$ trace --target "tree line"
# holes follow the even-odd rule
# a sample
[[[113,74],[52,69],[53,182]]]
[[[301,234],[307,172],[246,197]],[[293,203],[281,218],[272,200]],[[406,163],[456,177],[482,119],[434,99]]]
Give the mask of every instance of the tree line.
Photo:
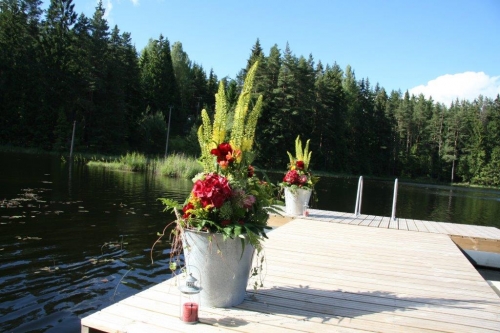
[[[47,10],[43,12],[40,0],[0,0],[0,144],[65,151],[69,149],[73,124],[76,124],[75,149],[81,152],[120,153],[135,151],[151,154],[164,154],[167,131],[170,135],[169,150],[194,155],[199,155],[196,131],[200,123],[201,108],[213,113],[218,83],[224,81],[229,105],[235,105],[246,72],[256,60],[260,63],[255,82],[255,94],[264,94],[264,104],[256,135],[257,166],[284,171],[287,161],[286,151],[293,151],[296,136],[311,140],[313,170],[337,173],[436,179],[440,181],[459,181],[485,185],[500,185],[500,98],[491,99],[480,96],[473,101],[457,100],[448,106],[426,98],[396,91],[388,92],[377,84],[373,87],[368,78],[357,79],[351,66],[341,69],[336,62],[332,65],[315,62],[313,56],[296,56],[288,45],[281,51],[276,44],[265,54],[258,39],[252,47],[247,64],[234,79],[226,78],[218,79],[213,70],[206,72],[202,66],[191,60],[178,41],[171,45],[167,38],[150,39],[145,48],[138,53],[129,34],[108,26],[102,2],[98,3],[92,18],[76,12],[71,0],[51,0]]]

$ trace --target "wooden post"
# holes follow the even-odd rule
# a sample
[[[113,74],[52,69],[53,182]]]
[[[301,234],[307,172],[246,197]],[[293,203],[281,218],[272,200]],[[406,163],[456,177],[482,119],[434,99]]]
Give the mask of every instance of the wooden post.
[[[70,159],[72,159],[73,153],[74,141],[75,133],[76,121],[74,121],[73,126],[72,136],[70,152]]]
[[[166,158],[167,157],[168,149],[169,136],[170,128],[171,117],[171,113],[173,106],[169,106],[169,116],[167,132],[166,145],[165,153],[164,158]]]

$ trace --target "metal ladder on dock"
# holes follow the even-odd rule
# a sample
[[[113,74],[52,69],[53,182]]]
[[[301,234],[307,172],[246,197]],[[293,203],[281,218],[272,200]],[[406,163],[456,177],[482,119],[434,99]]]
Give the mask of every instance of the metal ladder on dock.
[[[358,186],[356,200],[354,214],[358,217],[361,213],[362,198],[363,186],[363,176],[360,176],[358,183]],[[398,193],[398,180],[396,177],[394,187],[393,198],[392,211],[391,218],[392,222],[397,220],[396,215],[397,191]]]

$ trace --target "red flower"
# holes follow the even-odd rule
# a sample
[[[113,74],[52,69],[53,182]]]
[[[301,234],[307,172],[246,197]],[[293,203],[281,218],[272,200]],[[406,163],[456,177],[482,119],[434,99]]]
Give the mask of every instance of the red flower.
[[[250,165],[248,166],[248,170],[247,174],[248,178],[249,178],[253,177],[254,173],[254,167]]]
[[[300,160],[296,161],[296,167],[301,170],[305,169],[304,168],[304,162]]]
[[[228,143],[220,143],[217,148],[211,150],[211,154],[217,156],[217,162],[226,161],[227,160],[227,155],[232,154],[233,150],[230,144]],[[229,159],[231,159],[229,162],[232,162],[234,160],[230,155]]]
[[[224,220],[222,221],[221,222],[221,226],[224,227],[230,224],[231,223],[230,220]]]
[[[291,184],[298,184],[299,182],[299,175],[297,171],[295,170],[292,170],[288,171],[283,179],[283,181]]]
[[[194,184],[192,192],[198,198],[199,198],[202,204],[202,207],[207,207],[209,204],[216,208],[220,208],[226,200],[230,198],[232,192],[228,182],[227,178],[226,178],[215,173],[210,173],[206,175],[204,180],[199,180]]]
[[[190,217],[191,216],[191,212],[187,212],[190,210],[195,208],[193,204],[190,202],[184,206],[182,210],[183,210],[183,218],[186,219]]]

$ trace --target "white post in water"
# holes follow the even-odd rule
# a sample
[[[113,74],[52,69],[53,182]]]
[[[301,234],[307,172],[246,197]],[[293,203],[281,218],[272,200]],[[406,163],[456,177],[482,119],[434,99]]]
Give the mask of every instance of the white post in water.
[[[362,202],[363,181],[363,177],[361,175],[358,182],[357,196],[356,199],[355,210],[354,214],[357,216],[360,215],[361,206]]]
[[[166,145],[165,154],[164,158],[166,158],[167,157],[168,149],[169,136],[170,128],[171,117],[171,113],[173,106],[169,106],[169,116],[167,132]]]
[[[73,152],[74,142],[75,133],[76,121],[74,121],[73,126],[72,136],[70,152],[70,159],[72,159]]]
[[[398,179],[395,180],[394,190],[393,199],[392,212],[391,219],[392,221],[396,221],[396,205],[397,199],[398,183]]]

